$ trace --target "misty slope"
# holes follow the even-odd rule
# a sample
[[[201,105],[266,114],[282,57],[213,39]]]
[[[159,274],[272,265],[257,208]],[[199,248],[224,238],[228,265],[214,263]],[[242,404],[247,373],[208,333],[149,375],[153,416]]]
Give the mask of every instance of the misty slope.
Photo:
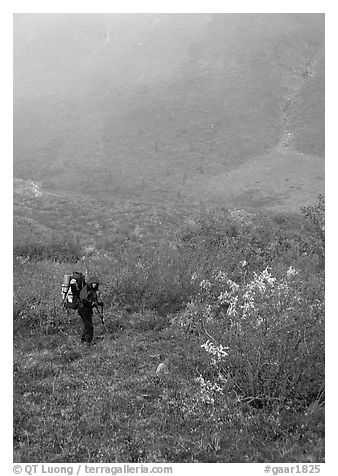
[[[294,104],[290,112],[290,116],[291,128],[297,132],[294,138],[294,145],[297,149],[309,154],[315,154],[323,157],[325,152],[325,139],[323,123],[323,119],[325,116],[325,106],[324,102],[320,97],[325,89],[324,64],[324,52],[322,49],[315,57],[309,69],[310,74],[314,75],[309,82],[307,80],[295,98]]]
[[[213,192],[213,184],[217,177],[230,173],[237,177],[239,189],[242,178],[233,172],[250,160],[265,156],[278,145],[285,128],[281,110],[289,96],[294,95],[288,113],[293,135],[290,147],[311,156],[323,156],[324,146],[323,73],[323,44],[324,38],[323,15],[256,14],[240,15],[169,14],[97,15],[59,15],[52,17],[41,14],[37,17],[21,15],[15,23],[14,50],[15,79],[14,172],[18,178],[40,180],[47,188],[88,193],[101,199],[129,195],[161,201],[173,200],[179,194],[192,203],[202,198],[212,202],[228,200],[236,206],[236,181],[234,194]],[[308,200],[313,181],[310,169],[308,187],[303,200]],[[262,192],[270,182],[270,177],[266,174],[260,185]],[[317,176],[323,173],[323,160],[318,158]],[[280,164],[270,174],[280,174]],[[310,63],[313,76],[305,74]],[[250,206],[250,198],[244,205]]]

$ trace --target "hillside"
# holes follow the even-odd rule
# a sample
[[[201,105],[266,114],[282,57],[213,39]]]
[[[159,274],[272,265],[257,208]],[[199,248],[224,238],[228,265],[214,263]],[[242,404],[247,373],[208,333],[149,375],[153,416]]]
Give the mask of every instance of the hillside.
[[[76,241],[84,248],[88,246],[102,247],[114,250],[127,241],[131,240],[152,242],[172,236],[178,226],[182,225],[188,216],[193,212],[193,208],[184,203],[168,204],[157,204],[149,200],[142,202],[132,199],[116,198],[108,204],[100,203],[93,199],[80,194],[51,191],[47,190],[38,183],[14,178],[14,217],[13,221],[14,229],[14,246],[64,242],[65,240]]]
[[[46,189],[85,194],[104,201],[127,197],[141,203],[174,203],[183,200],[187,206],[202,201],[230,206],[266,206],[293,209],[312,200],[318,190],[323,190],[324,159],[324,28],[322,15],[308,14],[213,14],[53,15],[16,15],[14,41],[14,75],[15,79],[14,124],[14,173],[17,178],[41,182]],[[301,189],[287,169],[294,162],[303,175]],[[287,126],[292,132],[286,151],[279,152]],[[250,199],[251,190],[258,187],[260,196],[269,196],[268,200]],[[253,175],[247,172],[253,164],[260,164]],[[231,188],[223,177],[229,177]],[[274,191],[275,176],[279,182]]]

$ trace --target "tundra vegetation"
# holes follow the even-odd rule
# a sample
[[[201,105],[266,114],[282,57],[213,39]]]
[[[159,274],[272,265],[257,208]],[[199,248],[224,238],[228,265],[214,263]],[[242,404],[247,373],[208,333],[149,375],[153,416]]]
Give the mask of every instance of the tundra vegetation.
[[[151,241],[139,231],[123,236],[102,236],[95,246],[86,252],[81,241],[16,246],[14,253],[14,461],[19,462],[233,462],[324,462],[324,199],[320,195],[316,204],[302,209],[298,215],[271,215],[224,209],[204,210],[191,216],[176,232]],[[80,320],[76,313],[68,314],[62,307],[60,296],[62,276],[68,271],[87,269],[105,280],[103,291],[108,334],[101,330],[99,316],[95,317],[96,344],[91,349],[83,348],[79,340]],[[169,372],[163,379],[156,375],[157,365],[167,358]]]

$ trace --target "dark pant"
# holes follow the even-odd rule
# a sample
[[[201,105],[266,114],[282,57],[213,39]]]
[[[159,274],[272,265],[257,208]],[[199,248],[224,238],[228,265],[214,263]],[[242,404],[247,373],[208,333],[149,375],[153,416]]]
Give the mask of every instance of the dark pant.
[[[93,331],[94,329],[92,321],[93,311],[91,308],[83,308],[78,310],[78,312],[82,320],[83,324],[83,331],[82,335],[81,340],[85,342],[92,342],[93,338]]]

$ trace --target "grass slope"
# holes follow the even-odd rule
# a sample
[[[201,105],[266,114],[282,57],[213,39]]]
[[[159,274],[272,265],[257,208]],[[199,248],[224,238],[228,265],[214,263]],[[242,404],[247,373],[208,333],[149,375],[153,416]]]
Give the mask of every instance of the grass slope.
[[[321,158],[293,151],[275,150],[265,155],[257,157],[235,169],[209,180],[202,188],[210,201],[221,202],[226,206],[245,208],[267,209],[291,211],[295,211],[313,201],[313,196],[324,192],[324,174]]]
[[[109,313],[108,326],[110,334],[102,335],[98,318],[95,319],[97,342],[90,350],[79,344],[80,319],[76,315],[69,320],[64,316],[64,332],[45,336],[33,329],[17,338],[14,353],[15,410],[14,415],[14,462],[88,462],[92,463],[133,462],[303,462],[322,462],[324,457],[323,410],[320,405],[315,405],[303,412],[284,411],[275,422],[263,411],[230,403],[231,421],[225,411],[224,420],[210,426],[203,415],[193,415],[182,404],[186,397],[196,392],[196,384],[191,377],[199,377],[196,367],[203,366],[203,355],[196,356],[195,341],[167,329],[161,329],[161,321],[152,314],[127,317]],[[172,358],[174,370],[172,379],[164,382],[154,375],[162,356]],[[118,328],[123,323],[123,330]]]

